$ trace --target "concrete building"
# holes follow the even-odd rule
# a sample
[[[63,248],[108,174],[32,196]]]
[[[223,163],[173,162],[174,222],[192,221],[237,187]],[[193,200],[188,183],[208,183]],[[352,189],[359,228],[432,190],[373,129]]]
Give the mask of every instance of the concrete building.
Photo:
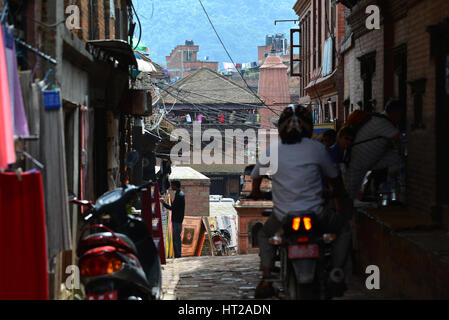
[[[271,53],[273,49],[277,55],[285,57],[289,57],[289,49],[288,40],[286,39],[284,34],[277,34],[273,35],[266,35],[265,46],[258,46],[258,62],[261,66],[265,60]]]

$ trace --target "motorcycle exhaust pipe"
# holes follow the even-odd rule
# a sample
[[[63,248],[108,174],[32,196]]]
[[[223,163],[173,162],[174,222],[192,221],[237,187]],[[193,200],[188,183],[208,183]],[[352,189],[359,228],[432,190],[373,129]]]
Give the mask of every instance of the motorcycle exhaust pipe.
[[[338,268],[334,268],[330,273],[329,277],[332,282],[337,283],[341,283],[344,281],[345,277],[344,271],[342,269]]]

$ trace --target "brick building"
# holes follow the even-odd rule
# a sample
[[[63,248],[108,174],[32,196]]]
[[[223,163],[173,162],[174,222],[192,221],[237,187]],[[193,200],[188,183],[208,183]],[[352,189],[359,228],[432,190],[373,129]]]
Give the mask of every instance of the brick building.
[[[76,264],[76,256],[71,249],[75,244],[78,230],[73,229],[78,209],[67,204],[69,190],[81,198],[93,200],[120,182],[119,166],[123,161],[126,150],[122,147],[130,132],[123,130],[125,119],[130,116],[124,109],[122,99],[129,91],[129,66],[138,66],[132,48],[127,42],[129,29],[134,17],[131,10],[131,1],[110,1],[75,0],[71,1],[47,0],[23,1],[8,0],[8,9],[3,21],[13,27],[18,50],[19,75],[30,87],[43,79],[50,89],[52,84],[59,89],[62,104],[61,108],[51,111],[44,110],[38,114],[26,114],[27,120],[41,130],[30,132],[39,138],[23,147],[46,166],[43,179],[47,221],[47,239],[50,280],[50,297],[57,300],[62,293],[60,284],[65,281],[65,265]],[[69,30],[66,23],[72,14],[79,15],[80,28]],[[46,127],[58,143],[44,143],[46,121],[52,117],[52,123]],[[35,103],[31,98],[31,89],[25,87],[22,92],[24,101]],[[0,7],[3,13],[5,1],[1,0]],[[73,11],[65,9],[74,4]],[[35,167],[23,167],[24,171]],[[54,194],[57,187],[58,195]]]
[[[340,43],[344,35],[344,6],[329,0],[297,0],[293,8],[299,19],[299,33],[294,33],[294,41],[291,45],[300,45],[300,63],[298,72],[301,78],[300,84],[299,103],[307,105],[312,104],[315,124],[329,123],[335,125],[344,122],[343,101],[343,68],[340,58]]]
[[[352,106],[361,101],[364,109],[369,110],[383,111],[384,104],[390,98],[400,99],[407,107],[401,129],[408,137],[407,154],[407,203],[409,208],[415,212],[434,217],[448,227],[449,210],[446,181],[449,176],[447,144],[449,135],[447,130],[447,96],[449,92],[444,71],[447,67],[446,57],[448,53],[446,45],[447,23],[449,16],[449,3],[445,1],[414,1],[393,0],[389,1],[353,1],[346,10],[348,29],[344,45],[345,97]],[[378,5],[380,9],[381,22],[379,30],[367,30],[365,23],[367,18],[366,7],[372,4]]]
[[[171,51],[170,55],[166,57],[166,60],[168,73],[171,79],[181,79],[191,74],[202,67],[206,67],[218,72],[218,62],[207,61],[203,61],[199,60],[197,56],[199,49],[199,45],[194,45],[193,41],[186,40],[185,45],[179,45]]]
[[[288,106],[291,102],[290,89],[287,73],[288,67],[284,64],[279,56],[277,56],[274,51],[266,58],[264,64],[259,68],[260,72],[258,88],[258,94],[264,101],[265,107],[259,110],[260,116],[260,123],[265,128],[276,128],[279,117],[284,108]]]
[[[449,226],[449,211],[447,189],[449,154],[447,150],[449,133],[447,123],[449,90],[447,72],[448,65],[449,3],[445,1],[430,1],[400,0],[378,1],[361,0],[357,1],[339,1],[346,6],[345,12],[346,24],[342,50],[344,65],[344,97],[349,111],[359,108],[369,111],[383,112],[385,103],[391,98],[398,99],[406,106],[400,126],[403,139],[402,153],[406,170],[406,207],[401,209],[393,208],[359,214],[356,220],[361,265],[379,264],[383,271],[381,284],[407,297],[426,299],[447,299],[447,273],[449,266],[443,256],[447,249],[447,230]],[[374,4],[380,11],[380,29],[368,29],[366,22],[370,16],[365,9]]]
[[[86,41],[90,39],[120,39],[127,40],[128,34],[128,28],[126,22],[128,19],[128,6],[126,0],[104,0],[100,1],[80,0],[65,0],[65,7],[72,5],[77,5],[80,9],[80,23],[81,29],[75,30],[74,33],[81,39]]]

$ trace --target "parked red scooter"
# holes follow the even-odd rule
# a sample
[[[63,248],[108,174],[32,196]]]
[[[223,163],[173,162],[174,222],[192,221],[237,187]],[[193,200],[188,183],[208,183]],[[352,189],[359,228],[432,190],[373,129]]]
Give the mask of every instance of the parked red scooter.
[[[75,204],[89,207],[83,220],[90,224],[84,228],[80,236],[77,252],[81,276],[81,280],[85,287],[87,300],[149,300],[160,299],[162,291],[162,277],[161,266],[158,252],[155,246],[149,230],[141,218],[127,214],[126,205],[141,192],[145,190],[152,183],[147,183],[139,187],[129,185],[106,193],[94,203],[73,198],[69,201]],[[87,231],[98,230],[98,232],[86,235]]]

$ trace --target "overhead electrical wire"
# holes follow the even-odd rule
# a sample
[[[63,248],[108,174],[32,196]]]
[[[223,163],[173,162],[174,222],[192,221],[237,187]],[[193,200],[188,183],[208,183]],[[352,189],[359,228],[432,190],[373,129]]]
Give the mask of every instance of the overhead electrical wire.
[[[138,22],[139,26],[139,37],[137,45],[135,46],[133,50],[136,50],[139,45],[141,41],[142,35],[142,27],[140,19],[134,6],[133,1],[130,1],[132,9],[134,12]]]
[[[240,106],[247,106],[255,108],[261,108],[261,105],[257,105],[242,103],[233,102],[225,100],[209,97],[211,96],[206,96],[199,93],[198,93],[184,89],[183,89],[168,85],[169,84],[163,84],[179,92],[184,92],[189,94],[193,94],[199,96],[209,99],[215,100],[221,102],[226,102],[224,103]],[[223,108],[217,108],[213,110],[221,110],[225,112],[232,112]],[[160,89],[165,91],[165,92],[169,93],[169,91],[165,89],[159,87]],[[186,101],[190,104],[192,102]],[[246,112],[245,114],[245,120],[246,118]]]
[[[194,103],[181,98],[180,93],[182,92],[182,88],[178,90],[178,95],[175,95],[171,92],[167,91],[167,90],[156,85],[157,87],[166,92],[173,97],[178,99],[182,102],[193,106],[199,108],[203,107],[203,111],[205,107],[205,109],[210,110],[211,113],[216,113],[214,114],[219,115],[221,113],[230,113],[233,111],[217,108],[213,108],[213,107],[198,103]],[[238,123],[238,125],[241,125],[256,129],[264,128],[261,125],[261,127],[253,126],[248,124],[242,123]],[[236,119],[239,118],[242,120],[247,120],[247,114],[244,115],[246,116],[240,116],[236,113],[237,114],[234,114]],[[274,129],[269,127],[268,127],[264,127],[267,129]]]
[[[179,98],[181,95],[181,93],[192,94],[197,94],[186,90],[174,87],[171,87],[179,93],[176,96],[171,92],[157,85],[156,84],[157,87],[165,92],[171,96],[175,98]],[[225,112],[229,113],[232,112],[223,108],[213,108],[204,104],[198,103],[194,103],[194,102],[184,99],[180,102],[182,102],[193,105],[200,105],[204,106],[212,111],[217,112]],[[243,113],[246,115],[240,119],[247,120],[247,113]],[[249,105],[252,107],[259,107],[261,106],[255,105]],[[239,105],[240,107],[240,104],[234,103],[235,105]],[[187,97],[183,96],[181,97],[185,98]]]
[[[239,125],[244,126],[255,129],[263,129],[262,127],[252,126],[248,124],[240,123],[234,125]],[[200,112],[205,113],[203,109],[202,111],[201,108],[194,104],[190,102],[188,103],[192,105],[192,106],[200,111]],[[245,149],[245,143],[242,143],[237,140],[236,141],[236,145],[239,145],[244,147]],[[233,144],[234,140],[231,142],[227,142],[225,139],[225,145]],[[177,95],[177,99],[180,99],[182,102],[182,99],[178,96]],[[232,124],[226,124],[224,125],[231,126],[232,126]],[[212,108],[211,107],[203,105],[205,106],[203,107],[210,108]],[[211,111],[215,111],[216,113],[216,109]],[[274,129],[272,128],[266,128],[269,129]],[[171,95],[173,94],[168,93]]]
[[[231,61],[237,70],[236,65],[230,54],[227,49],[222,40],[208,14],[201,0],[198,0],[203,10],[206,15],[208,20],[225,51]],[[253,92],[244,78],[239,71],[239,74],[243,81],[256,98],[260,100],[262,104],[272,112],[279,116],[280,114],[265,104],[265,103],[258,95]]]

